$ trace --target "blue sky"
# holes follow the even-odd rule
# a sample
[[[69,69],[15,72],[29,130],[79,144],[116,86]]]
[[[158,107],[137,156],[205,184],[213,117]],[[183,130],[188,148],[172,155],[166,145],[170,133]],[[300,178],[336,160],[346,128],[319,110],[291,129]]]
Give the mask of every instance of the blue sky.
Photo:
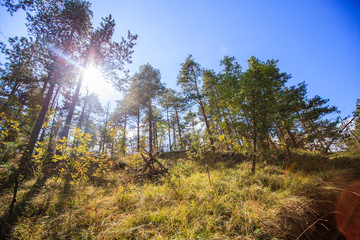
[[[330,99],[330,104],[337,106],[342,113],[342,117],[349,115],[355,108],[356,99],[360,97],[360,2],[347,0],[340,1],[324,0],[308,1],[228,0],[217,1],[205,0],[162,1],[158,0],[92,0],[92,8],[94,15],[94,26],[98,24],[101,18],[111,13],[117,24],[115,39],[119,39],[126,34],[128,29],[139,36],[133,57],[133,64],[129,66],[132,72],[136,72],[140,65],[147,63],[161,70],[162,80],[170,87],[175,88],[180,65],[190,53],[205,68],[219,70],[219,61],[226,55],[235,56],[245,71],[249,57],[254,56],[264,61],[268,59],[279,59],[279,69],[292,75],[293,79],[289,81],[289,86],[304,81],[308,84],[308,93],[310,97],[317,95]],[[12,18],[1,7],[0,12],[0,31],[7,37],[18,35],[25,35],[24,15],[18,13]],[[0,41],[5,41],[4,37],[0,35]]]

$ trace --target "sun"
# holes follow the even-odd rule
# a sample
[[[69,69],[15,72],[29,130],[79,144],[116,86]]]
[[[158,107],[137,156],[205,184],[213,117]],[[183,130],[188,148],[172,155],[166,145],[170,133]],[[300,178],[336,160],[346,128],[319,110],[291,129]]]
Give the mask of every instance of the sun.
[[[94,91],[96,92],[98,90],[99,86],[103,85],[105,82],[105,80],[101,73],[95,66],[91,65],[84,70],[83,84],[87,87],[89,91]]]
[[[91,65],[84,70],[83,81],[84,90],[86,89],[90,92],[95,93],[99,96],[100,100],[106,100],[113,97],[115,93],[115,91],[114,87],[109,84],[104,78],[100,71],[95,66]]]

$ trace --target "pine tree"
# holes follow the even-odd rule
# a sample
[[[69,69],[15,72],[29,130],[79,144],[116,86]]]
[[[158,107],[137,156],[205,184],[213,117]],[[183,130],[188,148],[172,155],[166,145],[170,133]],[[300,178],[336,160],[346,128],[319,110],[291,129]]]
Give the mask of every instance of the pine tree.
[[[198,63],[195,62],[190,54],[186,59],[184,63],[181,64],[181,69],[179,74],[177,84],[180,85],[183,91],[186,96],[187,101],[192,102],[190,101],[195,101],[199,104],[200,112],[204,120],[207,133],[208,133],[211,146],[212,150],[215,151],[214,141],[213,134],[210,127],[210,122],[207,114],[205,109],[204,100],[204,96],[201,92],[200,83],[200,79],[202,75],[203,71]]]

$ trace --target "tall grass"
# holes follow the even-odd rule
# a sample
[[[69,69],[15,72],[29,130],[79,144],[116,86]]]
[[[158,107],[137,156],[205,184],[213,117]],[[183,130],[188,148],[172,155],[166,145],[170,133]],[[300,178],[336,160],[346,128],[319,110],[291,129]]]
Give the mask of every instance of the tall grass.
[[[50,178],[37,196],[33,198],[13,229],[12,235],[13,239],[295,239],[321,216],[333,211],[334,201],[338,193],[334,185],[334,178],[340,186],[345,180],[346,170],[335,170],[331,164],[321,171],[304,171],[300,165],[287,170],[276,166],[259,164],[255,176],[250,173],[251,165],[246,161],[229,168],[222,162],[213,164],[209,170],[210,182],[205,167],[198,162],[180,159],[172,166],[169,176],[156,183],[149,182],[137,183],[124,181],[125,172],[110,172],[103,177],[88,183],[72,183],[64,189],[64,182]],[[306,238],[315,238],[327,231],[323,227],[313,226],[302,235]],[[7,206],[11,193],[0,196],[0,206]],[[1,207],[1,214],[4,214],[5,207]],[[19,195],[26,193],[26,187]],[[31,187],[32,182],[28,182],[28,187]]]

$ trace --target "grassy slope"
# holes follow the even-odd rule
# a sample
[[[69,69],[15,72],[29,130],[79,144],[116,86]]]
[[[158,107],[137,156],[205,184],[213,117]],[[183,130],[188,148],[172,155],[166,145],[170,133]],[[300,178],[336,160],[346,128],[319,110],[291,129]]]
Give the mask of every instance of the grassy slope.
[[[171,176],[156,184],[148,182],[137,184],[126,181],[127,176],[122,172],[110,172],[104,177],[85,184],[73,183],[64,187],[64,180],[49,179],[38,195],[27,201],[25,210],[13,229],[13,238],[25,239],[151,239],[296,239],[309,226],[323,216],[334,211],[334,203],[340,188],[345,186],[353,176],[352,170],[347,169],[351,164],[352,159],[317,159],[315,155],[299,154],[292,159],[297,163],[289,172],[272,165],[258,165],[256,175],[250,175],[250,163],[244,162],[228,167],[229,163],[212,161],[210,165],[210,184],[206,169],[203,164],[182,159],[163,161],[172,164]],[[309,239],[320,238],[327,230],[317,223],[302,235]],[[3,215],[11,199],[11,195],[5,193],[0,196],[1,215]],[[30,190],[35,181],[28,181],[19,196]]]

